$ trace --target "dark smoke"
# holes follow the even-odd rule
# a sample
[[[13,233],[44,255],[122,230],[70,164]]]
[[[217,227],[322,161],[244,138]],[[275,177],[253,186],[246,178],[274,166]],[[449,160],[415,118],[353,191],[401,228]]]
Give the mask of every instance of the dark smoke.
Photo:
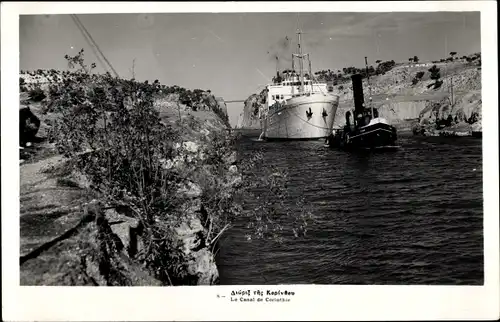
[[[286,64],[291,65],[292,59],[291,40],[286,35],[285,38],[281,39],[276,43],[269,48],[267,52],[268,54],[268,59],[271,61],[278,61],[278,64]],[[284,67],[292,67],[290,66],[279,66],[280,70]]]

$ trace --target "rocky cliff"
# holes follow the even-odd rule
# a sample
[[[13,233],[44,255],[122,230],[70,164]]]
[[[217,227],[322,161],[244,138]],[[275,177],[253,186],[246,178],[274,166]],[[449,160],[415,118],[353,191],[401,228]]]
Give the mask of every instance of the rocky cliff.
[[[441,78],[442,84],[437,90],[432,86],[436,80],[429,79],[428,70],[421,67],[411,67],[397,68],[383,75],[378,76],[371,79],[372,91],[374,106],[378,108],[380,115],[386,118],[393,123],[398,123],[410,121],[433,123],[435,125],[436,108],[439,109],[438,121],[451,115],[455,123],[455,116],[469,120],[476,113],[481,115],[481,70],[476,66],[465,63],[456,63],[449,67],[447,76]],[[342,124],[343,116],[348,109],[352,109],[352,90],[347,86],[347,91],[343,92],[340,99],[342,103],[337,111],[336,124]],[[413,80],[418,72],[424,72],[424,76],[415,84]],[[364,83],[365,93],[365,101],[368,101],[368,85],[365,79]],[[453,100],[453,106],[451,106],[451,90],[452,86],[454,95]],[[480,123],[474,126],[478,127]]]
[[[455,124],[455,117],[475,121],[472,125],[476,130],[481,131],[482,102],[481,97],[481,67],[476,62],[467,62],[463,59],[447,63],[428,63],[405,65],[401,64],[382,74],[371,77],[370,82],[374,106],[378,108],[380,115],[386,118],[392,123],[399,124],[414,121],[418,123],[426,122],[435,125],[435,117],[429,116],[436,114],[436,107],[434,103],[438,103],[440,112],[438,119],[447,118],[450,114]],[[335,84],[334,94],[339,95],[339,107],[336,115],[335,126],[339,127],[344,125],[344,116],[346,111],[353,108],[352,97],[352,85],[348,82]],[[265,99],[259,94],[253,94],[247,100],[239,123],[241,127],[258,125],[256,113],[261,98]],[[436,80],[431,78],[432,74],[429,70],[434,65],[439,68],[440,86],[434,86]],[[364,79],[363,83],[365,98],[365,103],[369,101],[368,81]],[[453,88],[453,107],[449,104],[451,97],[451,88]]]
[[[242,112],[238,120],[237,129],[260,129],[259,110],[263,104],[265,104],[267,98],[263,89],[259,94],[253,94],[246,99],[244,103],[244,107]]]
[[[206,285],[217,284],[219,279],[213,251],[220,233],[224,230],[224,217],[229,210],[221,206],[241,182],[236,166],[236,155],[229,140],[227,115],[215,97],[208,92],[200,93],[170,90],[157,84],[145,84],[97,76],[50,73],[62,76],[43,87],[25,75],[20,101],[22,107],[27,108],[41,121],[38,139],[22,149],[21,157],[21,285]],[[108,106],[99,115],[105,118],[94,134],[85,133],[92,130],[89,126],[72,128],[72,120],[88,113],[86,108],[97,108],[96,101]],[[120,118],[137,117],[138,108],[149,109],[141,97],[143,91],[155,93],[151,110],[126,127],[106,129],[106,124],[121,124]],[[133,134],[142,118],[149,120],[150,140],[155,146],[146,149],[148,142],[140,143],[145,137]],[[149,194],[119,185],[135,178],[134,174],[150,182],[146,187],[137,180],[138,188],[143,189],[161,184]],[[104,171],[102,176],[88,168],[102,156],[105,168],[107,162],[115,162],[115,166]],[[139,158],[151,164],[136,164],[143,169],[157,169],[149,174],[132,173],[131,162],[142,162]],[[125,148],[145,149],[132,159],[124,156]],[[107,139],[112,145],[96,146],[103,133],[107,133]],[[85,138],[96,140],[85,148]],[[130,170],[120,172],[119,167],[131,166]],[[46,97],[34,95],[40,88]],[[149,205],[143,205],[143,198],[150,198]],[[116,176],[131,176],[124,181]],[[101,153],[104,148],[111,158]],[[164,143],[166,150],[157,148]],[[134,91],[124,90],[131,85]],[[149,152],[153,153],[147,158],[143,158]],[[130,96],[122,94],[138,93]],[[78,144],[68,145],[72,141]]]

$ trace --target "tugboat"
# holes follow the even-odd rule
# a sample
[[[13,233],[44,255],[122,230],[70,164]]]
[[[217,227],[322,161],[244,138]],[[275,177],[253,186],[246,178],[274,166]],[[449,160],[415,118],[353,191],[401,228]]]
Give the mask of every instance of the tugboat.
[[[379,116],[378,110],[374,108],[371,99],[371,90],[368,75],[368,84],[370,91],[370,108],[365,107],[363,91],[362,77],[359,73],[351,76],[353,86],[354,112],[348,111],[345,113],[346,123],[342,129],[334,129],[326,141],[330,147],[348,150],[394,150],[398,148],[396,144],[397,138],[397,130],[385,119]],[[367,61],[365,56],[365,62],[367,66]]]

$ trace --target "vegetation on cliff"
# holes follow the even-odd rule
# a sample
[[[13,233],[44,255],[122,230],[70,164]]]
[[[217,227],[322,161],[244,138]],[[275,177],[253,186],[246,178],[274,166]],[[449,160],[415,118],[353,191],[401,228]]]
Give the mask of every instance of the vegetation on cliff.
[[[383,61],[377,59],[375,68],[370,66],[367,73],[366,68],[359,68],[351,66],[336,70],[322,70],[315,73],[316,79],[330,83],[334,86],[333,93],[340,96],[340,105],[337,110],[336,125],[342,123],[343,115],[347,109],[352,108],[352,88],[350,76],[354,73],[360,73],[364,79],[369,73],[371,77],[370,86],[374,104],[385,113],[384,117],[394,122],[404,123],[409,119],[417,119],[434,127],[439,127],[433,117],[429,118],[429,109],[432,103],[438,103],[446,113],[440,114],[439,119],[440,124],[448,124],[448,113],[452,114],[453,123],[456,124],[454,116],[463,112],[473,125],[475,131],[481,129],[481,54],[464,55],[459,58],[457,52],[450,52],[450,56],[440,61],[431,62],[422,62],[419,57],[414,56],[405,63],[397,63],[393,60]],[[246,128],[261,128],[258,119],[258,110],[265,102],[265,96],[262,92],[250,96],[245,102],[244,109],[239,122],[239,127]],[[446,97],[448,101],[454,100],[452,105],[448,102],[439,102]],[[367,101],[369,91],[365,90],[365,101]],[[368,85],[365,78],[364,89]],[[418,114],[424,109],[422,116]]]
[[[28,84],[20,82],[29,98],[29,102],[40,102],[40,117],[47,128],[48,138],[58,152],[65,157],[48,170],[53,175],[59,176],[56,186],[62,184],[85,189],[92,200],[80,205],[83,209],[85,226],[72,231],[73,241],[59,242],[58,247],[79,249],[76,253],[67,249],[74,277],[67,279],[56,278],[50,282],[40,276],[59,276],[60,272],[22,273],[27,284],[156,285],[218,284],[218,275],[214,255],[220,246],[220,236],[230,228],[233,221],[245,213],[250,223],[253,238],[271,238],[279,242],[280,225],[272,219],[278,209],[284,211],[283,215],[292,215],[284,204],[286,197],[286,174],[271,167],[257,176],[252,170],[261,159],[258,152],[249,160],[238,160],[235,149],[235,142],[238,138],[228,133],[229,127],[227,117],[210,93],[199,90],[190,91],[176,86],[167,87],[156,81],[151,84],[116,78],[109,74],[99,75],[91,73],[95,65],[86,66],[82,51],[75,57],[65,57],[75,70],[61,73],[53,72],[45,73],[46,82]],[[238,200],[242,194],[249,194],[256,189],[266,190],[261,209],[244,210]],[[32,264],[46,244],[29,250],[21,258],[22,266],[32,272],[44,265]],[[303,233],[308,214],[304,211],[296,217],[296,234]],[[31,94],[42,91],[46,97]],[[22,218],[22,232],[33,228],[24,227]]]
[[[383,75],[387,72],[391,70],[396,64],[394,60],[383,62],[379,60],[377,62],[377,67],[369,66],[367,70],[367,68],[358,68],[353,66],[345,67],[341,70],[334,71],[329,69],[315,72],[319,81],[332,82],[334,86],[344,83],[347,83],[351,81],[350,76],[354,74],[361,74],[363,79],[368,76]]]

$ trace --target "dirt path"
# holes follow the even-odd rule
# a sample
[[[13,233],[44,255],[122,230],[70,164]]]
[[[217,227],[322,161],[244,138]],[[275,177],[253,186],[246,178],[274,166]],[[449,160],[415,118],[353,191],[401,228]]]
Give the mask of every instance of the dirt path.
[[[62,156],[53,156],[33,163],[21,164],[20,169],[20,233],[21,285],[72,285],[85,284],[78,275],[79,255],[78,239],[73,238],[61,241],[38,253],[36,250],[75,227],[83,217],[81,206],[90,199],[88,192],[60,170],[64,163]],[[70,265],[76,265],[72,270]]]

